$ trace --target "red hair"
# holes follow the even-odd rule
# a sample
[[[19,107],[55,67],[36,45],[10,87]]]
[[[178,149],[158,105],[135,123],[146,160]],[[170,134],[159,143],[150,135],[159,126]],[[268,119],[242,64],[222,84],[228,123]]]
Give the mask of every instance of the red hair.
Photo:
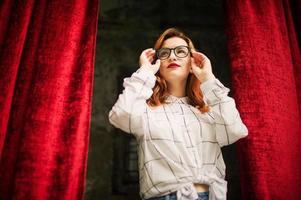
[[[201,82],[199,81],[195,75],[190,73],[187,78],[186,89],[187,96],[188,96],[191,102],[191,104],[203,113],[204,113],[209,111],[209,106],[204,103],[203,99],[203,95],[201,91],[200,86]],[[158,71],[155,75],[156,77],[156,82],[154,87],[152,96],[147,100],[147,104],[150,106],[158,106],[164,103],[168,96],[167,87],[166,81],[163,78]],[[162,46],[164,41],[172,37],[177,37],[181,38],[186,41],[187,44],[190,48],[195,50],[194,46],[190,38],[189,38],[182,32],[175,28],[169,28],[162,33],[157,40],[154,46],[154,49],[160,49]]]

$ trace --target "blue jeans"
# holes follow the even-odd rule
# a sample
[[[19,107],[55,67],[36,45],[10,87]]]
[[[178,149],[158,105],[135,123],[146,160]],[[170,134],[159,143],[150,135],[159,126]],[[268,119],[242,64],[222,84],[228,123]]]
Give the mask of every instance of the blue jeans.
[[[164,196],[156,197],[155,197],[147,199],[148,200],[177,200],[176,193],[172,193]],[[208,200],[209,198],[209,193],[208,191],[206,192],[199,192],[198,195],[198,200]]]

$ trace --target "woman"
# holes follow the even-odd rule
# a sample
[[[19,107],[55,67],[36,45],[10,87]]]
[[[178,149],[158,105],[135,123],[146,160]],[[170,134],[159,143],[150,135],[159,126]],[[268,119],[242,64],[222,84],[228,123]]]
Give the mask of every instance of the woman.
[[[231,144],[239,139],[248,135],[248,130],[241,119],[233,98],[228,96],[229,90],[213,75],[210,60],[203,54],[196,51],[192,42],[185,34],[174,28],[170,28],[162,33],[155,44],[154,49],[145,49],[140,56],[140,68],[129,77],[124,79],[124,90],[109,113],[109,120],[114,126],[134,135],[138,143],[140,195],[142,199],[160,200],[167,199],[189,200],[202,199],[226,199],[227,185],[225,178],[225,167],[221,150],[222,146]]]

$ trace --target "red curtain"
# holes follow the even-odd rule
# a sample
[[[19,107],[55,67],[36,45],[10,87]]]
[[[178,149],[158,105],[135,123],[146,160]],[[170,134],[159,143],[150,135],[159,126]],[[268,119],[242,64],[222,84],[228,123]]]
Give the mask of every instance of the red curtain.
[[[235,98],[243,119],[249,129],[249,136],[238,143],[238,149],[240,168],[240,176],[243,199],[273,200],[296,199],[301,199],[301,131],[300,127],[301,101],[301,58],[297,35],[300,35],[297,28],[300,24],[300,17],[294,17],[292,10],[296,10],[301,13],[300,1],[278,0],[251,1],[235,0],[225,0],[226,19],[225,26],[228,39],[228,49],[231,61],[232,83]]]
[[[97,26],[98,0],[25,0],[5,0],[0,3],[0,154],[0,200],[10,199],[51,200],[60,200],[83,199],[87,161],[91,109],[93,74]]]

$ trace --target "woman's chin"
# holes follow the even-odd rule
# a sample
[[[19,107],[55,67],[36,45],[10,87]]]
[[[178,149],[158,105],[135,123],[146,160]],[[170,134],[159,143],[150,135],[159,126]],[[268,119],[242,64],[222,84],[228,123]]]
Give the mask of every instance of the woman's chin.
[[[180,80],[180,82],[185,80],[186,78],[187,80],[188,75],[186,76],[174,74],[172,75],[170,75],[164,79],[169,82],[179,82]]]

